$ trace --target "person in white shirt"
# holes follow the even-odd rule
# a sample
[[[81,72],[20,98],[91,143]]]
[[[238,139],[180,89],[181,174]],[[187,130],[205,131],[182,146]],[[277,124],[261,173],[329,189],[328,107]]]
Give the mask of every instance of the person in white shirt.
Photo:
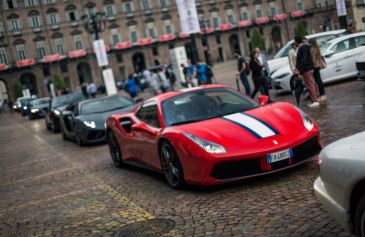
[[[97,89],[96,84],[93,82],[91,81],[88,83],[87,90],[88,93],[91,98],[95,98],[96,97]]]

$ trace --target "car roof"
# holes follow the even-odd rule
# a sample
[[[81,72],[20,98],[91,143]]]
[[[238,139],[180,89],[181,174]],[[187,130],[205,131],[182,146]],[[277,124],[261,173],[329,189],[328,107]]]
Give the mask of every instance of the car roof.
[[[341,30],[337,30],[321,32],[313,34],[306,35],[305,37],[308,39],[314,38],[327,35],[334,35],[344,33],[347,31],[344,29],[339,29]],[[292,44],[294,41],[295,40],[291,40],[286,44]]]
[[[129,97],[118,95],[109,95],[111,96],[106,96],[95,98],[84,100],[77,102],[80,106],[81,105],[86,104],[91,102],[100,101],[98,100],[103,100],[115,97],[122,97],[127,99],[133,102],[133,101],[128,98]]]
[[[158,95],[149,99],[142,103],[146,103],[154,101],[162,102],[175,96],[187,93],[194,91],[202,90],[206,89],[215,88],[229,88],[225,85],[217,84],[214,84],[210,85],[206,85],[197,87],[187,88],[178,91],[163,93],[165,94]]]
[[[358,36],[365,36],[365,32],[358,32],[360,33],[355,33],[346,35],[339,37],[336,38],[329,41],[328,42],[329,44],[333,44],[341,41],[347,39]]]

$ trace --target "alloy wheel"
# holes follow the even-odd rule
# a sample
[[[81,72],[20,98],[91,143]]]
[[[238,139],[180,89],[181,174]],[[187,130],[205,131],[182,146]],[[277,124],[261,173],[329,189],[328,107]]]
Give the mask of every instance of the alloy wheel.
[[[107,136],[108,140],[108,144],[110,152],[113,162],[116,167],[121,167],[123,163],[122,158],[122,156],[119,145],[117,141],[113,132],[111,131],[109,131]]]
[[[174,188],[178,188],[182,186],[183,182],[183,172],[178,158],[174,150],[170,144],[166,142],[162,145],[161,150],[161,160],[162,170],[168,183]]]

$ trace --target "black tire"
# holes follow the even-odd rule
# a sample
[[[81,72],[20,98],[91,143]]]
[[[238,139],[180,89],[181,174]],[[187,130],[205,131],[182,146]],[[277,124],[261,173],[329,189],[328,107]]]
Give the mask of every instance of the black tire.
[[[84,143],[81,138],[77,133],[75,137],[75,138],[77,145],[81,147],[82,145],[83,147]]]
[[[53,132],[56,133],[60,132],[60,122],[56,119],[52,119],[51,127]]]
[[[355,233],[360,237],[365,237],[365,193],[360,200],[357,206],[355,214]]]
[[[115,167],[120,168],[123,166],[122,153],[119,145],[117,139],[116,139],[114,134],[112,131],[108,131],[107,134],[107,140],[111,157],[113,161]]]
[[[51,129],[51,127],[47,121],[47,119],[45,119],[45,122],[46,128],[49,132]]]
[[[160,156],[162,171],[166,179],[166,180],[171,187],[175,189],[179,189],[183,187],[185,183],[184,180],[184,176],[182,167],[178,157],[174,149],[170,143],[166,141],[165,141],[161,143],[160,152]]]

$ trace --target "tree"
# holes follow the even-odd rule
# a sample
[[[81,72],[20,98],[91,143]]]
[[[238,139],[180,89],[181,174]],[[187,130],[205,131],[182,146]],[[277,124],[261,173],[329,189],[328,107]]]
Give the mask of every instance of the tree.
[[[18,81],[14,86],[14,94],[15,100],[18,98],[23,96],[22,87],[20,83]]]
[[[55,90],[59,91],[63,91],[65,88],[65,83],[63,79],[57,74],[53,75],[53,82]]]
[[[263,50],[267,49],[266,48],[265,40],[264,38],[258,29],[257,28],[252,31],[252,35],[251,40],[253,48],[259,48]]]
[[[298,36],[303,37],[307,35],[308,35],[307,27],[306,26],[304,22],[300,22],[297,25],[296,29],[295,27],[295,36]]]

